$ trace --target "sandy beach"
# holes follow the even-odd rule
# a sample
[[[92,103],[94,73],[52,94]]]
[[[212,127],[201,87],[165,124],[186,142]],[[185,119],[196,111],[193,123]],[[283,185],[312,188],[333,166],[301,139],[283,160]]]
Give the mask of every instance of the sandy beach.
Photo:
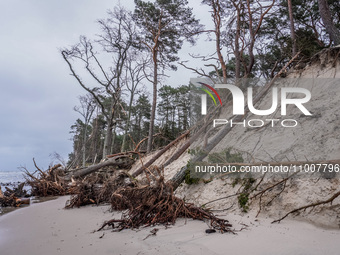
[[[163,226],[156,226],[159,230],[156,236],[150,236],[146,238],[154,227],[144,228],[136,231],[132,230],[125,230],[121,232],[113,232],[109,230],[93,232],[106,220],[119,216],[119,212],[112,213],[108,211],[109,206],[89,206],[78,209],[65,210],[63,208],[68,197],[61,197],[56,200],[35,204],[0,217],[0,246],[2,255],[26,254],[30,255],[43,254],[126,254],[268,254],[339,254],[340,244],[340,230],[330,230],[319,228],[307,223],[290,220],[286,220],[279,224],[270,224],[271,219],[254,219],[251,214],[243,216],[223,214],[232,223],[236,230],[248,226],[236,235],[215,233],[211,234],[205,234],[206,223],[192,220],[179,220],[175,225],[167,229]]]

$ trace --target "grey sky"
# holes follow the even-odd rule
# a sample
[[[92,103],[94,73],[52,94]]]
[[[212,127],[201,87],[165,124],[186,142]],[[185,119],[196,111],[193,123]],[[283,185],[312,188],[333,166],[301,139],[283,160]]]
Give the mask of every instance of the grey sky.
[[[0,116],[1,120],[0,131],[0,171],[10,171],[15,170],[20,166],[25,166],[30,170],[34,170],[32,162],[33,156],[42,168],[46,169],[51,161],[50,154],[57,151],[65,160],[72,149],[70,127],[80,115],[73,111],[73,107],[78,104],[78,96],[86,94],[69,74],[70,73],[59,52],[59,48],[69,46],[76,43],[80,35],[86,35],[91,38],[98,32],[97,19],[106,17],[106,11],[114,6],[119,1],[109,0],[75,0],[71,1],[61,0],[52,0],[48,1],[38,0],[16,0],[8,1],[0,0],[0,7],[2,11],[0,18],[0,33],[1,37],[0,46],[1,53],[0,70]],[[187,83],[192,75],[191,72],[180,69],[177,73],[173,73],[169,83],[173,81]],[[200,5],[200,1],[190,0],[198,17],[210,16]],[[132,0],[122,1],[122,5],[132,9],[134,5]],[[186,53],[191,50],[188,46],[182,53],[185,59],[189,58]]]

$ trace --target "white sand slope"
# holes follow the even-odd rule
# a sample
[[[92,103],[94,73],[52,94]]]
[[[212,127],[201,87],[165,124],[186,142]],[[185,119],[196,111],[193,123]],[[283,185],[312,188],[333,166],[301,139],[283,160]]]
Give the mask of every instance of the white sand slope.
[[[235,126],[219,143],[212,152],[220,153],[229,148],[233,148],[233,152],[241,153],[244,161],[249,163],[262,162],[322,161],[340,159],[340,106],[339,102],[340,88],[340,61],[335,59],[340,51],[327,49],[316,55],[310,63],[302,69],[290,70],[286,79],[282,79],[281,83],[273,85],[280,87],[303,87],[311,92],[312,98],[305,106],[313,113],[313,117],[305,117],[296,106],[288,106],[287,116],[282,116],[279,109],[270,116],[256,116],[249,114],[246,119],[294,119],[298,121],[298,126],[294,128],[286,128],[268,125],[260,129],[245,128],[239,125]],[[340,184],[339,173],[335,179],[323,179],[318,176],[307,173],[287,182],[282,192],[279,186],[267,193],[262,198],[261,217],[267,216],[278,219],[290,211],[303,206],[328,199],[339,190]],[[240,185],[233,185],[226,175],[223,180],[217,179],[207,184],[189,185],[184,184],[175,192],[178,196],[185,197],[187,201],[199,206],[213,200],[234,195],[240,191]],[[320,226],[336,228],[340,228],[340,196],[332,202],[306,211],[301,211],[299,215],[290,215],[290,219],[294,216],[294,219],[305,220]],[[232,198],[220,200],[209,205],[215,209],[228,208],[234,204],[232,211],[239,212],[237,196]],[[257,106],[257,109],[270,109],[272,102],[272,95],[270,91]],[[259,209],[259,197],[250,201],[249,210],[256,214]],[[258,188],[259,191],[279,181],[279,177],[275,180],[267,175],[267,179],[263,182],[263,186]],[[205,133],[193,143],[191,149],[202,148]],[[218,118],[225,119],[230,119],[231,109],[224,108]],[[175,172],[176,168],[170,165],[165,171]],[[210,132],[212,138],[216,131]],[[182,161],[182,167],[188,162]],[[180,165],[179,159],[175,164]],[[296,97],[293,92],[292,97]]]
[[[62,197],[58,199],[34,205],[0,217],[0,255],[14,255],[23,254],[32,255],[47,254],[51,255],[58,254],[89,254],[93,255],[106,254],[262,254],[339,254],[340,248],[340,231],[322,229],[306,223],[287,220],[279,224],[270,224],[270,219],[260,219],[256,220],[251,216],[242,217],[234,215],[228,215],[227,217],[237,230],[245,224],[249,226],[236,235],[230,234],[205,234],[207,226],[204,222],[188,220],[185,225],[185,220],[179,220],[176,225],[166,229],[162,226],[158,226],[159,230],[156,236],[151,236],[143,240],[153,228],[146,228],[138,231],[126,230],[118,233],[108,230],[92,233],[103,221],[113,218],[112,213],[108,212],[108,206],[92,207],[85,207],[78,209],[65,210],[63,207],[68,197]],[[119,217],[119,213],[115,213],[115,217]]]

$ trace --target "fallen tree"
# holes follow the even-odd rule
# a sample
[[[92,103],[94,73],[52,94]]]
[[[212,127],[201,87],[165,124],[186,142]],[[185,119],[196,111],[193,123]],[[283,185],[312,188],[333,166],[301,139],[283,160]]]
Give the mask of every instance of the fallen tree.
[[[167,145],[162,149],[153,157],[148,162],[144,164],[137,170],[131,175],[134,177],[135,177],[141,174],[144,170],[145,169],[152,165],[155,161],[167,151],[171,148],[181,140],[185,138],[189,135],[190,131],[189,130],[187,131],[176,139]]]
[[[165,167],[169,165],[176,160],[189,148],[192,143],[193,142],[205,131],[209,124],[211,124],[211,123],[215,117],[220,111],[221,107],[219,106],[210,117],[211,118],[206,119],[204,123],[200,129],[193,135],[191,136],[189,140],[176,151],[162,166],[163,167]]]
[[[221,129],[210,141],[207,145],[203,148],[202,153],[193,158],[192,162],[202,161],[216,145],[220,143],[227,134],[232,130],[233,126],[226,126]],[[277,79],[291,64],[299,55],[301,53],[299,52],[279,71],[271,81],[266,84],[263,88],[256,96],[253,101],[253,105],[256,105],[263,97],[273,85]],[[168,184],[172,186],[176,190],[180,184],[184,181],[185,177],[188,167],[184,165],[168,182]],[[245,115],[237,115],[232,118],[233,122],[240,122],[245,119],[249,111],[248,106],[245,106]]]
[[[97,171],[104,167],[112,166],[116,166],[120,168],[127,168],[131,166],[131,164],[135,161],[129,156],[131,155],[120,155],[118,156],[112,157],[107,160],[80,170],[73,172],[69,175],[65,177],[65,180],[71,180],[71,177],[76,178],[83,177],[89,174]]]

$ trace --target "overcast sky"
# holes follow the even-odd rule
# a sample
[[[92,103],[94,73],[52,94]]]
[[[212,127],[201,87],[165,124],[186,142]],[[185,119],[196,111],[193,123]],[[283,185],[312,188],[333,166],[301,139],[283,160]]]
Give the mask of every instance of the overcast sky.
[[[59,52],[60,48],[75,44],[78,40],[80,35],[86,35],[91,38],[99,31],[95,20],[106,17],[106,9],[113,8],[118,1],[112,0],[74,0],[70,1],[62,0],[20,0],[14,0],[8,1],[0,0],[1,15],[0,20],[0,32],[1,36],[0,47],[1,52],[0,63],[0,83],[1,87],[0,100],[0,171],[12,171],[23,165],[33,172],[32,158],[34,157],[40,167],[46,169],[51,161],[50,153],[58,152],[66,161],[68,155],[72,150],[70,127],[80,115],[73,111],[73,107],[78,104],[78,96],[86,94],[71,76],[67,66]],[[169,82],[181,80],[185,83],[189,81],[191,73],[183,75],[184,70],[181,70],[173,75]],[[200,7],[200,1],[192,0],[197,16],[210,15]],[[125,0],[122,5],[133,9],[133,0]],[[184,59],[189,59],[187,52],[191,50],[188,46],[182,53]]]

